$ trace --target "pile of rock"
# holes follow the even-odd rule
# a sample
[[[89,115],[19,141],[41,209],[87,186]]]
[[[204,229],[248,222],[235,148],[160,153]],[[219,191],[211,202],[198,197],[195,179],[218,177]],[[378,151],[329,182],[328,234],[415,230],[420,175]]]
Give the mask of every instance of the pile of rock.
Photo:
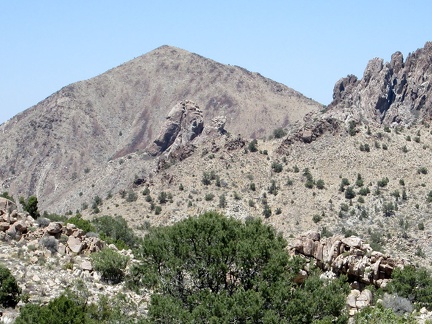
[[[23,244],[24,240],[35,246],[44,245],[44,242],[51,242],[49,250],[52,252],[57,252],[61,255],[72,254],[77,255],[82,253],[87,254],[99,251],[104,247],[104,242],[97,237],[90,237],[85,235],[84,231],[69,223],[65,225],[61,222],[51,222],[45,227],[40,227],[38,223],[30,216],[26,213],[20,213],[15,209],[15,205],[12,201],[2,198],[0,202],[0,240],[10,241],[14,240]]]
[[[294,243],[292,247],[292,253],[314,258],[321,269],[325,271],[331,271],[337,274],[346,274],[352,281],[366,285],[372,284],[378,287],[384,287],[391,277],[392,271],[397,267],[403,267],[410,262],[404,259],[397,259],[376,251],[372,250],[369,244],[365,244],[360,238],[352,236],[347,238],[340,236],[335,236],[328,238],[321,238],[318,232],[311,231],[300,236]]]

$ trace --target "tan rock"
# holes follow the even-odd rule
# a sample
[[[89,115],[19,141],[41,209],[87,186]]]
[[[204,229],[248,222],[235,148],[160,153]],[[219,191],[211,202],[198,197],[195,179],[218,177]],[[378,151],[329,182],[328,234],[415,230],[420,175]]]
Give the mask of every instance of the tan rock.
[[[84,246],[83,242],[78,238],[73,236],[70,236],[67,242],[67,245],[72,252],[78,254],[83,250]]]
[[[51,222],[45,229],[45,230],[47,233],[52,235],[60,233],[62,230],[63,225],[59,222]]]

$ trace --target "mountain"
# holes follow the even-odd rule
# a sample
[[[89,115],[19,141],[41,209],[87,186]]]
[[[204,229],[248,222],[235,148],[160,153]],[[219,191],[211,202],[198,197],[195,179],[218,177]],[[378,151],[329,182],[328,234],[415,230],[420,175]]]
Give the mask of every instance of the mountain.
[[[83,195],[101,195],[109,191],[115,192],[148,172],[151,167],[139,154],[155,139],[172,107],[182,100],[193,100],[202,110],[204,119],[208,121],[220,115],[226,116],[225,130],[232,134],[255,138],[269,136],[276,127],[288,128],[308,113],[323,108],[320,104],[283,85],[236,66],[227,66],[186,51],[168,46],[164,46],[106,72],[94,78],[69,85],[0,126],[0,142],[3,153],[0,157],[0,188],[16,196],[38,195],[41,208],[64,212],[66,208],[76,209],[81,206]]]

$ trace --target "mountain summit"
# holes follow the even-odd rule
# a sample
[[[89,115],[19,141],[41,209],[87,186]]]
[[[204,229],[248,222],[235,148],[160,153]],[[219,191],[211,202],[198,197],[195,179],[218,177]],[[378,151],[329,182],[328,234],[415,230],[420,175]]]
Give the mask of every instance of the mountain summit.
[[[300,120],[308,113],[320,109],[320,104],[281,84],[239,67],[224,65],[178,48],[163,46],[134,59],[91,79],[69,85],[0,126],[0,140],[4,154],[0,158],[0,187],[16,195],[36,195],[40,197],[41,208],[47,207],[69,191],[72,184],[90,178],[90,173],[96,169],[102,179],[110,160],[123,158],[142,151],[154,141],[170,110],[178,103],[185,100],[192,100],[202,109],[204,120],[209,120],[219,116],[226,116],[225,130],[232,134],[252,138],[268,136],[276,127],[287,127]],[[88,183],[75,186],[79,192],[83,192]],[[97,194],[97,183],[91,184]],[[113,191],[119,189],[114,185]]]

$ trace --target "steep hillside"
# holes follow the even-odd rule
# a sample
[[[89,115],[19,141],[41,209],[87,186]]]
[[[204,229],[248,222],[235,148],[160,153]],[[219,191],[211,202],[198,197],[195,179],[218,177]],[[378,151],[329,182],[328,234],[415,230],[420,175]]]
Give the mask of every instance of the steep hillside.
[[[106,181],[114,192],[137,176],[141,177],[149,167],[144,161],[124,164],[120,173],[109,161],[130,160],[152,142],[172,107],[181,100],[190,99],[199,105],[206,120],[222,115],[226,116],[226,131],[248,137],[261,137],[269,135],[275,127],[286,127],[303,118],[306,113],[320,109],[320,105],[285,86],[239,67],[223,65],[216,62],[174,47],[163,46],[94,78],[69,85],[46,99],[0,126],[0,140],[2,151],[0,158],[0,187],[16,196],[33,194],[40,197],[41,207],[62,211],[59,201],[64,201],[81,192],[91,191],[95,196],[106,190]],[[103,179],[105,184],[103,190],[99,187]]]

